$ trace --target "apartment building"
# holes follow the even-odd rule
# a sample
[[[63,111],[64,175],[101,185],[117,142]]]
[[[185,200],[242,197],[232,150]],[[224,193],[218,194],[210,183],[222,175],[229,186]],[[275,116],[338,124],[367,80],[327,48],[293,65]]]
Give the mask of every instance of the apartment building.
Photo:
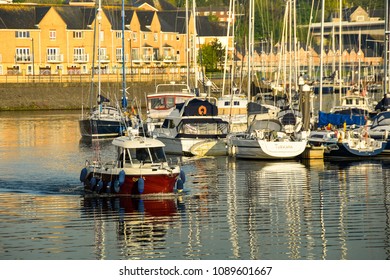
[[[0,75],[72,75],[89,74],[99,63],[101,72],[109,74],[116,73],[121,73],[124,62],[126,72],[136,74],[141,73],[148,74],[151,70],[157,68],[161,71],[176,73],[186,67],[186,49],[194,61],[195,53],[190,48],[190,44],[194,41],[193,18],[190,14],[187,18],[189,39],[187,44],[187,33],[185,11],[176,10],[160,11],[149,5],[144,5],[140,8],[130,7],[125,8],[124,34],[122,31],[122,14],[119,6],[108,6],[102,8],[100,22],[96,15],[96,8],[92,6],[66,5],[58,6],[25,5],[0,5],[0,30],[2,41],[0,45]]]

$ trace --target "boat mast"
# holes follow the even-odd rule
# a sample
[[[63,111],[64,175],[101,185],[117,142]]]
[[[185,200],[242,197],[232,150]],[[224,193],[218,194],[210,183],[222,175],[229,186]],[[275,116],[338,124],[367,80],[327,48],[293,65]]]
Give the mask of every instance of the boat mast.
[[[324,16],[325,4],[325,0],[322,0],[321,17],[321,34],[320,53],[320,79],[319,98],[319,110],[322,111],[322,100],[323,88],[322,90],[323,84],[323,68],[324,44],[324,40],[323,36],[324,32]]]
[[[389,39],[390,32],[389,27],[389,5],[388,1],[385,0],[385,28],[384,47],[384,95],[385,99],[389,88],[388,83],[389,82],[388,79],[388,63]]]
[[[98,44],[98,94],[99,112],[99,116],[102,109],[101,94],[101,21],[102,17],[101,14],[102,10],[101,5],[101,0],[99,0],[98,3],[97,17],[98,23],[98,32],[97,36]]]
[[[254,31],[253,33],[254,25],[254,14],[253,16],[254,10],[254,0],[250,0],[249,3],[249,16],[248,37],[248,57],[247,59],[248,63],[247,88],[247,95],[248,95],[247,99],[250,100],[251,92],[251,86],[252,76],[251,78],[252,72],[252,61],[254,46]]]
[[[188,0],[186,0],[185,5],[186,6],[185,13],[185,30],[186,34],[185,45],[185,49],[186,69],[187,73],[186,74],[186,84],[189,85],[189,39],[188,16],[188,11],[189,13],[188,4],[189,6]]]
[[[122,107],[124,110],[127,106],[126,93],[126,82],[125,63],[125,48],[124,50],[125,42],[125,15],[124,4],[124,0],[122,0],[122,7],[121,11],[122,21]],[[131,54],[131,49],[130,51],[130,56]]]
[[[342,48],[342,0],[340,0],[339,3],[339,76],[338,74],[339,82],[339,103],[341,106],[342,87],[342,81],[343,83],[342,76],[342,53],[343,55]]]
[[[225,85],[227,68],[227,64],[229,45],[230,26],[231,24],[233,12],[232,14],[232,2],[235,0],[230,0],[229,3],[229,14],[226,38],[227,40],[225,47],[224,67],[223,77],[222,90],[222,96],[224,96],[225,92]]]
[[[196,2],[197,1],[193,0],[193,13],[192,11],[193,17],[193,34],[192,47],[193,57],[194,73],[194,77],[195,79],[194,84],[194,88],[197,89],[198,89],[198,74],[197,67],[198,69],[197,62],[197,50],[196,46],[197,40],[196,18]]]

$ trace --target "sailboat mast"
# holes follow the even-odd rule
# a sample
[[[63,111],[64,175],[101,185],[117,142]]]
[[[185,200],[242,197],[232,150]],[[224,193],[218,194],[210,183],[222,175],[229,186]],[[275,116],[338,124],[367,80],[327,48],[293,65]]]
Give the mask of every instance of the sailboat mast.
[[[186,34],[185,45],[185,49],[186,69],[187,73],[186,74],[186,82],[188,86],[189,84],[189,40],[188,15],[189,10],[188,5],[189,5],[188,0],[186,0],[185,5],[186,6],[185,13],[185,30]]]
[[[385,28],[384,47],[384,92],[385,98],[389,88],[388,81],[388,63],[389,55],[388,57],[389,45],[389,36],[390,32],[389,27],[389,1],[387,1],[385,0]]]
[[[342,0],[340,0],[339,3],[339,76],[338,74],[339,82],[339,93],[340,103],[341,105],[342,87],[342,80],[343,82],[342,75],[342,53],[343,55],[342,46]]]
[[[99,113],[99,115],[102,107],[101,96],[101,50],[101,18],[102,20],[101,11],[102,11],[101,4],[101,0],[99,0],[98,3],[97,17],[98,23],[98,33],[97,37],[98,43],[98,100],[100,108]]]
[[[324,46],[324,40],[323,36],[324,32],[324,16],[325,4],[325,0],[322,0],[321,17],[321,30],[320,57],[320,79],[319,98],[319,110],[322,111],[322,98],[323,88],[322,90],[323,84],[323,66]]]
[[[232,14],[233,16],[232,9],[232,2],[235,0],[230,0],[229,3],[229,14],[226,38],[227,39],[225,47],[224,67],[223,77],[222,90],[222,97],[225,93],[225,86],[227,67],[228,53],[229,47],[229,43],[230,27],[232,19]]]
[[[198,73],[197,68],[198,70],[197,61],[197,49],[196,45],[197,41],[196,16],[196,1],[194,0],[192,0],[193,6],[192,4],[193,9],[193,13],[192,11],[193,17],[193,36],[192,45],[193,57],[194,73],[194,77],[195,79],[194,84],[194,88],[197,89],[198,87]]]
[[[125,63],[125,48],[124,50],[125,42],[125,17],[124,0],[122,0],[122,7],[121,11],[122,23],[122,107],[123,109],[127,107],[126,92],[126,82]],[[131,54],[131,49],[130,52]]]
[[[247,65],[248,67],[247,88],[248,100],[250,100],[251,91],[252,71],[252,61],[254,46],[254,34],[253,30],[254,26],[254,18],[253,14],[254,10],[254,0],[250,0],[249,3],[249,16],[248,37],[248,56],[247,61],[248,61]]]

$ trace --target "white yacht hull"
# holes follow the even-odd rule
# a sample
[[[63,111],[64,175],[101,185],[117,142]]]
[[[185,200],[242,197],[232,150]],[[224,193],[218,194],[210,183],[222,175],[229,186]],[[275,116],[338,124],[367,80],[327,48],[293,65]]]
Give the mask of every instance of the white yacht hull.
[[[277,142],[269,141],[258,139],[249,139],[231,138],[230,141],[231,149],[236,158],[259,159],[289,159],[294,158],[302,154],[305,149],[307,144],[307,140],[295,141]]]
[[[172,138],[161,136],[158,137],[158,139],[165,144],[165,150],[167,154],[187,155],[194,156],[214,156],[227,155],[227,147],[225,139],[212,139],[190,138]]]

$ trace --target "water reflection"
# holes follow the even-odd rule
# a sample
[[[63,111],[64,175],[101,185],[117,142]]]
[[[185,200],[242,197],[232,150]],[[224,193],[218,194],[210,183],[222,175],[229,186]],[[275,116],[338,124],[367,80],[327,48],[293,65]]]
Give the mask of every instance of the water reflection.
[[[103,259],[107,258],[105,245],[106,241],[106,223],[114,221],[117,235],[118,245],[121,252],[121,258],[128,259],[143,259],[164,257],[164,252],[168,247],[166,239],[167,232],[174,227],[176,221],[183,216],[179,214],[185,214],[185,206],[182,195],[163,197],[151,198],[119,197],[84,197],[83,201],[84,213],[88,218],[92,218],[95,224],[95,251],[97,259]]]
[[[155,200],[118,197],[85,197],[79,179],[80,170],[84,162],[97,154],[104,160],[112,151],[111,141],[81,142],[78,127],[78,112],[20,112],[0,113],[0,258],[7,259],[337,259],[390,259],[390,160],[385,158],[368,161],[351,162],[315,160],[273,162],[238,160],[229,157],[205,158],[181,158],[180,162],[186,174],[185,192],[181,196]]]

